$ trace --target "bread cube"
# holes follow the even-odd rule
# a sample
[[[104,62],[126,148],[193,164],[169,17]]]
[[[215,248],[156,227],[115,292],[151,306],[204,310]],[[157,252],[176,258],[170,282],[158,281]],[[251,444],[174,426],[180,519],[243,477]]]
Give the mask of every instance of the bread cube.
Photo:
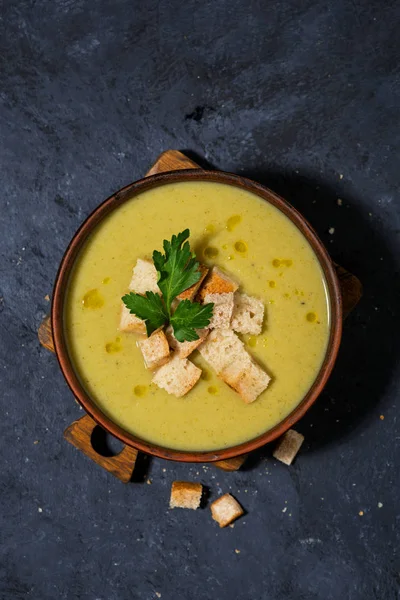
[[[130,313],[129,309],[123,303],[121,310],[119,329],[121,331],[129,333],[133,332],[137,333],[146,334],[146,329],[145,322],[139,318],[135,315]]]
[[[213,315],[208,326],[209,329],[217,328],[228,329],[230,326],[234,305],[234,295],[231,291],[230,293],[210,294],[205,295],[204,299],[204,303],[214,303]]]
[[[153,370],[163,365],[169,360],[170,354],[170,350],[167,338],[163,330],[161,329],[156,331],[149,337],[143,340],[136,342],[141,351],[144,359],[145,365],[147,369]]]
[[[226,493],[211,504],[211,508],[212,518],[218,523],[221,528],[225,527],[244,514],[244,510],[234,497],[228,493]]]
[[[200,345],[201,345],[209,333],[209,329],[204,329],[196,330],[197,335],[199,336],[199,340],[179,342],[175,337],[173,333],[173,329],[170,325],[166,330],[166,336],[169,343],[170,348],[182,359],[187,357]]]
[[[179,398],[185,395],[192,389],[199,379],[202,371],[187,359],[181,359],[178,355],[174,354],[171,360],[157,370],[152,380],[157,386],[166,390],[170,394],[174,395]]]
[[[246,403],[253,403],[257,398],[268,386],[271,379],[267,373],[263,370],[261,366],[252,359],[244,348],[238,358],[226,367],[219,375],[222,380],[239,393],[242,398]]]
[[[210,333],[206,340],[199,347],[199,352],[203,357],[218,374],[238,357],[244,349],[244,344],[231,329],[213,329]]]
[[[231,326],[234,331],[244,334],[248,334],[257,335],[261,333],[264,315],[264,304],[257,298],[236,292],[234,296],[234,305],[231,323]]]
[[[252,361],[252,358],[244,347],[242,347],[235,357],[220,372],[218,375],[225,383],[231,387],[236,391],[237,384],[243,375],[246,370],[250,368],[250,365]]]
[[[193,301],[204,280],[210,270],[204,265],[199,264],[199,271],[201,272],[201,276],[198,282],[194,284],[186,290],[177,296],[177,299],[180,300],[189,299],[187,300]]]
[[[177,481],[173,481],[171,489],[170,504],[170,508],[178,508],[195,509],[199,508],[203,491],[203,487],[200,483]]]
[[[152,261],[144,260],[139,258],[133,270],[133,273],[131,281],[129,285],[129,290],[144,296],[147,291],[151,291],[160,294],[160,290],[157,284],[158,275],[155,267]]]
[[[201,288],[199,292],[198,297],[199,301],[204,302],[205,297],[209,294],[222,294],[231,293],[235,292],[238,288],[238,283],[233,280],[220,269],[217,267],[213,267],[211,273],[206,280],[204,284]]]
[[[278,441],[273,453],[274,457],[282,462],[287,465],[291,465],[301,446],[304,441],[304,436],[292,429],[289,429]]]

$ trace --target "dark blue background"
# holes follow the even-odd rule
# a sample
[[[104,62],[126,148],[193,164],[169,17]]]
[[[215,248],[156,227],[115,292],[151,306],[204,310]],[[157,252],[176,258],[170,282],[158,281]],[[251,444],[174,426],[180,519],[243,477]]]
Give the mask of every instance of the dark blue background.
[[[0,336],[1,432],[0,599],[83,600],[162,600],[394,600],[400,597],[398,428],[400,327],[399,240],[399,3],[361,0],[267,2],[231,0],[172,2],[113,0],[4,0],[0,7]],[[365,286],[365,298],[346,323],[340,359],[325,393],[297,428],[306,435],[306,443],[292,468],[276,463],[267,447],[239,473],[222,473],[213,468],[152,461],[142,483],[123,485],[62,440],[64,428],[82,414],[70,395],[53,356],[38,345],[36,330],[49,306],[47,302],[62,253],[84,217],[112,192],[142,176],[161,151],[170,148],[190,150],[218,168],[248,175],[263,182],[295,204],[315,226],[336,260],[360,276]],[[231,528],[220,531],[207,510],[168,510],[170,484],[176,478],[201,481],[211,489],[211,498],[231,490],[249,513]]]

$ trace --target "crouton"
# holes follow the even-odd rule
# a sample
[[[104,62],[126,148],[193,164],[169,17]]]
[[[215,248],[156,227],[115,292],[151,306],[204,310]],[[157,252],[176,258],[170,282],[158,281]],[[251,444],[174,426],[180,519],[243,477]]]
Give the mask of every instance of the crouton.
[[[252,403],[258,398],[260,394],[266,390],[269,385],[271,378],[257,362],[252,361],[249,371],[244,376],[238,383],[237,391],[246,403]]]
[[[204,329],[196,330],[197,335],[199,336],[199,340],[179,342],[175,337],[173,333],[173,329],[170,325],[166,330],[166,336],[169,343],[170,348],[174,350],[180,359],[186,358],[201,344],[203,343],[209,332],[209,329]]]
[[[129,285],[129,290],[139,294],[144,295],[146,291],[152,291],[155,293],[160,293],[157,283],[157,272],[152,262],[147,260],[138,259],[133,271],[132,279]],[[120,331],[146,334],[146,327],[144,321],[140,319],[135,315],[131,314],[128,308],[123,303],[121,312],[119,328]]]
[[[291,465],[301,446],[304,440],[304,436],[292,429],[289,429],[279,440],[274,450],[273,455],[275,458],[287,465]]]
[[[185,395],[192,389],[199,379],[202,371],[187,359],[188,358],[182,359],[175,355],[174,354],[170,361],[157,370],[152,380],[158,387],[165,389],[167,393],[172,394],[179,398]]]
[[[219,377],[239,394],[246,403],[253,403],[257,398],[268,386],[271,379],[267,373],[252,359],[245,349],[242,349],[240,355],[219,374]]]
[[[203,487],[202,484],[198,483],[179,481],[173,481],[171,489],[170,504],[170,508],[180,508],[195,509],[199,508],[203,491]]]
[[[237,384],[243,375],[246,370],[250,368],[250,363],[252,362],[252,358],[244,347],[242,347],[232,360],[218,373],[218,376],[228,385],[237,391],[236,388]]]
[[[229,329],[234,307],[234,295],[231,291],[230,293],[212,294],[206,294],[204,298],[204,303],[214,303],[213,315],[208,326],[209,329],[216,328]]]
[[[226,493],[211,504],[211,508],[212,518],[218,523],[221,528],[225,527],[244,514],[244,510],[234,497],[228,493]]]
[[[146,334],[146,329],[145,322],[139,318],[135,315],[130,313],[129,309],[123,304],[120,317],[119,330],[125,332],[133,332],[137,333]]]
[[[244,344],[231,329],[213,329],[210,333],[206,340],[199,347],[199,352],[203,357],[214,369],[218,374],[238,357],[244,349]]]
[[[257,335],[261,333],[264,315],[264,306],[260,299],[236,292],[234,296],[234,305],[231,324],[232,329],[237,332],[244,334],[248,334]]]
[[[201,272],[201,276],[198,282],[194,284],[186,290],[177,296],[177,299],[180,300],[189,299],[187,300],[193,301],[204,280],[210,270],[204,265],[199,264],[199,271]]]
[[[144,296],[147,291],[151,291],[159,294],[160,290],[157,284],[157,278],[158,278],[156,269],[152,261],[147,260],[143,260],[139,258],[133,270],[132,278],[128,289]]]
[[[168,361],[170,356],[170,350],[167,338],[163,330],[160,329],[156,331],[149,337],[143,340],[136,342],[141,351],[143,356],[146,368],[153,370],[160,367]]]
[[[231,293],[235,292],[239,288],[238,284],[224,273],[217,267],[213,267],[211,273],[206,280],[203,286],[200,290],[198,296],[199,301],[204,302],[205,295],[212,294],[220,294]]]
[[[266,390],[272,378],[261,368],[259,364],[252,360],[249,367],[236,384],[236,390],[243,400],[248,404],[250,404],[256,400],[260,394]]]
[[[244,347],[243,343],[231,329],[215,329],[210,332],[208,337],[199,348],[199,352],[203,357],[215,370],[221,379],[236,391],[237,391],[246,403],[251,403],[267,388],[270,381],[268,374],[253,360]]]

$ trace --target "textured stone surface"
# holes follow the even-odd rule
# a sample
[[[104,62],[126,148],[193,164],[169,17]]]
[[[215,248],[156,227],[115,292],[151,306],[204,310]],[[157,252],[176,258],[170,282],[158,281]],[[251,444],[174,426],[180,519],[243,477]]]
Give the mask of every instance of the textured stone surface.
[[[0,159],[2,183],[0,206],[0,400],[1,411],[0,528],[0,597],[5,599],[70,600],[145,600],[156,599],[281,600],[393,600],[399,598],[399,430],[396,422],[399,399],[400,312],[399,251],[399,137],[398,5],[395,1],[277,2],[226,0],[195,2],[51,0],[3,0],[0,12]],[[168,148],[189,149],[220,168],[250,175],[287,197],[311,220],[336,260],[362,277],[366,297],[347,323],[338,366],[323,396],[298,427],[307,439],[293,467],[275,463],[269,447],[249,462],[247,469],[237,474],[152,460],[147,475],[153,482],[123,485],[63,441],[62,431],[79,413],[52,355],[38,346],[36,330],[48,307],[47,301],[62,253],[82,219],[107,195],[141,176],[159,153]],[[176,478],[198,480],[210,487],[212,500],[220,493],[232,492],[249,512],[232,528],[220,531],[206,510],[191,511],[168,510],[170,483]]]

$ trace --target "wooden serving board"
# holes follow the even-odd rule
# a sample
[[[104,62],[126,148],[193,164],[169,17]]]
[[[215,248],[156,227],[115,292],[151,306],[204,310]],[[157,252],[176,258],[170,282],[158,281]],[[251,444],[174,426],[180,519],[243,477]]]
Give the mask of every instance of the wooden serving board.
[[[70,425],[64,432],[65,439],[102,467],[125,483],[130,481],[134,470],[138,453],[136,449],[126,445],[118,455],[110,457],[105,457],[99,454],[93,447],[91,439],[94,429],[99,426],[89,415],[85,415]],[[362,296],[362,285],[359,279],[341,266],[336,265],[337,274],[341,286],[344,318],[355,308]],[[169,171],[188,169],[200,169],[199,165],[177,150],[168,150],[159,156],[157,160],[146,174],[148,176]],[[46,317],[41,324],[38,331],[39,340],[42,346],[54,353],[55,351],[52,334],[50,317]],[[226,471],[234,471],[239,469],[245,461],[248,455],[244,455],[212,463],[217,467]]]

